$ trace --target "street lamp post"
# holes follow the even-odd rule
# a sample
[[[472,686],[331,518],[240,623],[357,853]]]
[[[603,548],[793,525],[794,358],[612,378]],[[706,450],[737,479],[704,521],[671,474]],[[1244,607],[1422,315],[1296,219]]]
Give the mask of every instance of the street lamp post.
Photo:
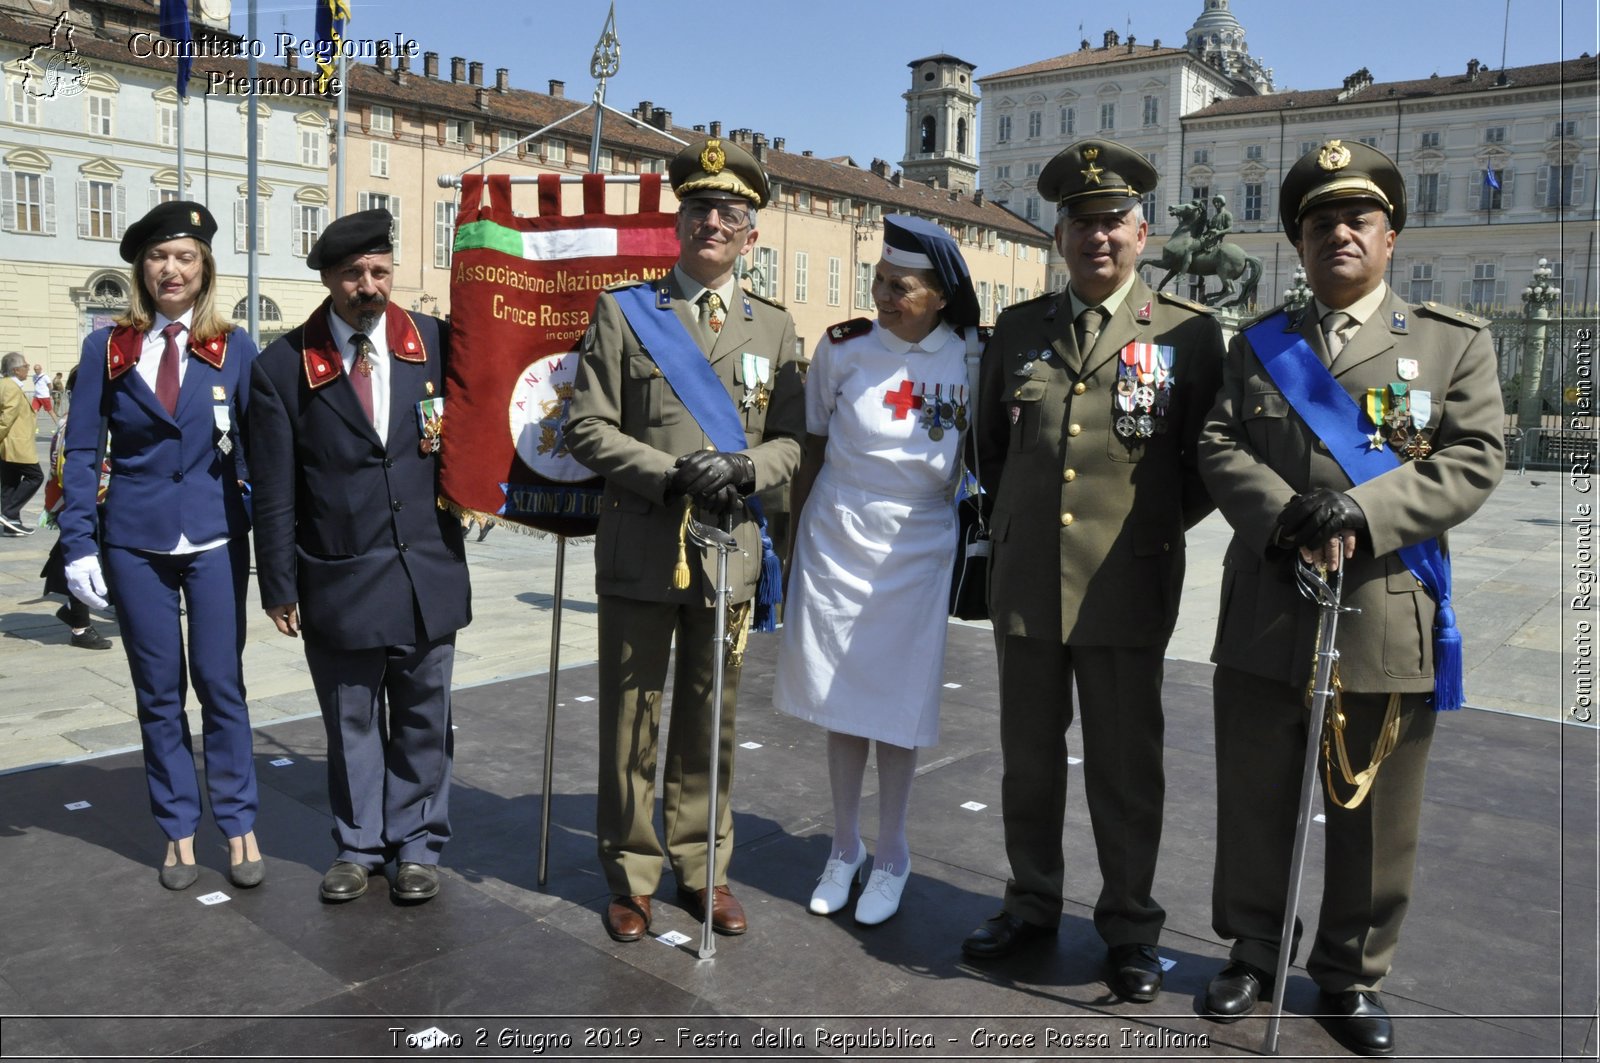
[[[1551,306],[1560,298],[1561,290],[1550,283],[1553,273],[1546,259],[1541,258],[1533,274],[1533,283],[1521,292],[1527,319],[1523,356],[1520,393],[1518,403],[1518,427],[1524,431],[1541,426],[1542,404],[1540,396],[1547,331]]]

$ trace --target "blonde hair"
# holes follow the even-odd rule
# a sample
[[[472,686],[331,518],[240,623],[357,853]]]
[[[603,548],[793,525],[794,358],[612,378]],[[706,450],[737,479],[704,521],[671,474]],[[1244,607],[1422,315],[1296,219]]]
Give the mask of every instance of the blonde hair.
[[[230,318],[223,316],[216,308],[214,291],[216,274],[215,262],[209,244],[195,238],[194,243],[200,252],[202,264],[202,284],[192,311],[190,331],[194,342],[204,343],[230,332],[236,327]],[[154,298],[146,288],[142,270],[142,260],[148,245],[140,250],[130,267],[131,278],[134,295],[126,312],[115,319],[118,325],[131,327],[141,332],[147,332],[153,326],[158,310]]]

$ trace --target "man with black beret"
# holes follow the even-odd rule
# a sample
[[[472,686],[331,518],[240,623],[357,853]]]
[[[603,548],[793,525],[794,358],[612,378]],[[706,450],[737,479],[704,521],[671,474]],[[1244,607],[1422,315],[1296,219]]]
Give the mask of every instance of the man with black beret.
[[[804,400],[793,320],[784,308],[739,287],[733,267],[758,239],[756,211],[767,203],[769,182],[757,160],[737,144],[712,137],[692,142],[671,161],[668,174],[679,201],[677,227],[680,255],[671,273],[657,281],[614,286],[600,296],[582,347],[567,437],[572,454],[606,480],[596,544],[599,607],[600,737],[597,825],[599,856],[612,896],[603,921],[615,941],[636,941],[647,932],[664,853],[653,826],[656,745],[669,653],[676,641],[676,666],[664,790],[665,847],[683,905],[699,919],[711,897],[714,929],[726,934],[744,933],[746,914],[725,883],[732,847],[731,781],[739,654],[728,652],[719,742],[715,868],[707,867],[713,704],[715,555],[684,541],[690,513],[708,525],[728,520],[738,545],[729,562],[735,632],[770,617],[781,577],[755,492],[787,482],[798,463],[804,427]]]
[[[1365,1055],[1394,1051],[1393,1025],[1377,994],[1390,966],[1410,897],[1426,760],[1438,711],[1461,705],[1461,647],[1449,598],[1449,560],[1442,536],[1482,506],[1503,474],[1502,402],[1488,322],[1437,304],[1407,305],[1383,281],[1406,215],[1405,180],[1387,155],[1362,143],[1328,140],[1295,163],[1281,184],[1280,216],[1316,298],[1304,309],[1277,309],[1236,336],[1227,357],[1224,386],[1200,440],[1201,474],[1235,533],[1224,559],[1221,612],[1213,656],[1219,834],[1213,893],[1213,927],[1232,943],[1230,961],[1210,983],[1203,1010],[1220,1023],[1242,1019],[1270,989],[1277,964],[1306,745],[1306,693],[1314,662],[1317,609],[1298,594],[1294,569],[1301,560],[1343,572],[1343,614],[1337,628],[1338,734],[1362,787],[1331,777],[1325,802],[1323,900],[1306,969],[1324,993],[1325,1023],[1346,1046]]]
[[[1195,441],[1220,379],[1221,333],[1204,306],[1152,291],[1134,271],[1148,232],[1140,199],[1157,185],[1157,172],[1141,154],[1113,141],[1090,139],[1070,145],[1049,162],[1039,180],[1040,193],[1059,203],[1054,237],[1071,279],[1067,290],[1022,302],[1002,313],[982,359],[977,434],[982,484],[993,496],[990,602],[999,659],[1003,819],[1011,871],[1002,911],[967,936],[962,949],[970,960],[995,960],[1056,933],[1063,906],[1064,860],[1062,836],[1068,776],[1066,732],[1074,717],[1074,691],[1083,736],[1082,769],[1102,884],[1093,919],[1106,948],[1106,981],[1120,998],[1141,1004],[1156,999],[1164,977],[1156,948],[1166,913],[1152,896],[1163,818],[1163,655],[1177,616],[1183,581],[1185,531],[1212,509],[1196,470]]]
[[[327,731],[329,790],[338,855],[320,884],[325,902],[351,901],[366,892],[369,875],[396,860],[392,895],[399,902],[423,902],[438,893],[438,857],[450,833],[448,814],[452,750],[450,695],[455,635],[472,617],[461,525],[435,505],[449,331],[441,320],[403,311],[389,302],[393,271],[390,214],[380,209],[348,215],[328,225],[306,258],[331,294],[304,325],[268,346],[254,366],[249,423],[254,489],[257,568],[263,607],[283,635],[304,637],[306,655]]]

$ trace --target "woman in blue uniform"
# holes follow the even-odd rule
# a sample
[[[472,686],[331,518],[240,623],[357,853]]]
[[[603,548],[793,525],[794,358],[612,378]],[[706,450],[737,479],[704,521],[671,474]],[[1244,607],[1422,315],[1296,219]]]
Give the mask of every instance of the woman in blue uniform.
[[[215,307],[216,268],[209,244],[218,224],[203,205],[180,200],[159,205],[126,230],[119,252],[132,266],[133,302],[116,326],[95,331],[84,342],[64,458],[65,509],[60,518],[67,582],[74,596],[99,609],[114,599],[135,690],[152,811],[168,842],[159,880],[167,889],[184,890],[197,880],[193,841],[200,819],[200,790],[183,702],[190,682],[200,703],[206,774],[213,818],[229,841],[229,879],[241,888],[259,884],[265,870],[253,831],[258,802],[251,734],[242,676],[249,522],[244,502],[246,476],[240,430],[256,346]],[[101,452],[109,457],[111,472],[102,507],[95,506]],[[187,613],[187,654],[180,617]]]

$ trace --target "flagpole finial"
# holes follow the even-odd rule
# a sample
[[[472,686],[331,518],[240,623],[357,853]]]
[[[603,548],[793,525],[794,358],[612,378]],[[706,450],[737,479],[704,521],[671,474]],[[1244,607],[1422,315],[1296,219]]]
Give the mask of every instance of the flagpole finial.
[[[620,65],[620,43],[616,33],[614,2],[610,7],[605,25],[595,48],[591,62],[591,76],[601,81],[614,77],[617,73]]]

